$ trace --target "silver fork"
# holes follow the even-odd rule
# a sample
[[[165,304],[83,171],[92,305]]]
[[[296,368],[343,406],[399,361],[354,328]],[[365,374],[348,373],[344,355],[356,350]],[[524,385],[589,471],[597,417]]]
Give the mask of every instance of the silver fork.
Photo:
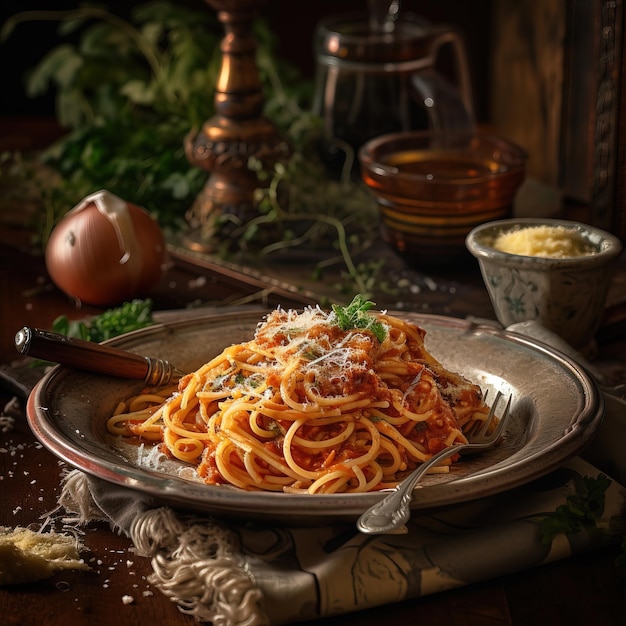
[[[410,519],[410,505],[414,488],[430,468],[438,464],[441,460],[460,452],[465,454],[483,451],[495,445],[504,430],[510,412],[511,396],[507,399],[506,404],[493,431],[489,432],[492,423],[497,414],[497,407],[504,395],[498,391],[485,421],[467,434],[468,443],[454,444],[445,448],[423,463],[393,489],[385,498],[373,505],[361,515],[357,522],[357,527],[361,532],[369,534],[389,534],[406,532],[405,524]]]

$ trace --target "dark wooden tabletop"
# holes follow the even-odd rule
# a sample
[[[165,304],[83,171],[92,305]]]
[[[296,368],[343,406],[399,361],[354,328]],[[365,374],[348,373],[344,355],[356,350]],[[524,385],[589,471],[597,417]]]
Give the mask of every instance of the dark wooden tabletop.
[[[535,626],[544,624],[554,626],[616,626],[626,624],[626,582],[615,563],[620,547],[614,546],[529,570],[430,596],[317,622],[328,625],[361,625],[413,623],[434,626]],[[62,572],[37,583],[0,588],[0,623],[49,625],[67,623],[79,625],[191,624],[195,622],[146,581],[151,569],[149,561],[136,555],[129,539],[112,531],[107,524],[92,524],[84,529],[85,556],[92,570]],[[0,429],[0,526],[39,528],[56,506],[62,476],[69,468],[35,441],[24,416],[24,399],[4,381],[0,388],[0,408],[15,418],[12,427]],[[76,308],[74,303],[54,287],[47,276],[42,258],[31,250],[28,232],[18,225],[2,224],[0,228],[0,364],[6,373],[18,358],[13,339],[16,331],[24,325],[48,328],[60,313],[76,320],[101,311],[93,307]],[[234,296],[254,292],[255,285],[213,273],[210,268],[182,261],[170,263],[165,276],[152,295],[158,312],[235,300]],[[409,305],[431,313],[464,317],[494,318],[477,267],[469,263],[463,272],[409,273],[404,277],[423,281],[424,287]],[[613,384],[624,381],[626,345],[622,313],[626,296],[626,264],[623,258],[609,296],[611,313],[599,335],[599,352],[596,361]],[[123,604],[122,597],[133,596],[132,604]]]

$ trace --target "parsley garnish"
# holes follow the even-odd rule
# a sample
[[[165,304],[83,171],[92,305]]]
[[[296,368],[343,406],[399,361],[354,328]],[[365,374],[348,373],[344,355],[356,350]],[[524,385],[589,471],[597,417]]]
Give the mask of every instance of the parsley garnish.
[[[98,343],[132,331],[148,327],[154,324],[152,313],[152,299],[136,299],[124,303],[117,307],[109,309],[98,315],[86,320],[70,320],[65,314],[58,317],[52,322],[52,330],[57,333],[68,336]],[[34,359],[31,364],[32,368],[51,365],[47,360]]]
[[[118,307],[109,309],[97,316],[86,321],[70,321],[64,314],[53,321],[53,330],[64,335],[75,337],[95,342],[101,342],[128,332],[144,328],[154,324],[152,313],[152,299],[137,299],[123,303]]]
[[[587,477],[576,477],[574,481],[575,493],[567,496],[566,503],[557,507],[554,513],[547,514],[540,524],[541,535],[544,543],[549,543],[560,533],[572,533],[582,530],[585,526],[594,525],[600,520],[604,512],[606,491],[611,484],[611,480],[601,473],[597,478]]]
[[[387,332],[385,326],[373,315],[367,312],[375,306],[374,302],[365,299],[358,293],[347,307],[333,304],[332,309],[337,319],[338,326],[344,331],[352,329],[369,329],[377,338],[381,342],[385,339]]]

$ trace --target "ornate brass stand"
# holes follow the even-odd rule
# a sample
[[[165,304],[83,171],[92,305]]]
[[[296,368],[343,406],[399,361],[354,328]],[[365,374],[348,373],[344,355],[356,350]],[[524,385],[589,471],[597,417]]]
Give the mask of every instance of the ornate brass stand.
[[[254,200],[254,191],[261,186],[257,175],[248,168],[248,159],[256,156],[267,168],[289,156],[290,149],[286,140],[281,137],[273,123],[263,115],[264,98],[255,57],[257,45],[252,29],[253,23],[264,0],[206,0],[218,13],[218,17],[226,32],[221,44],[222,61],[215,94],[215,115],[207,120],[196,135],[190,134],[185,140],[186,157],[191,164],[211,173],[203,190],[199,195],[189,213],[189,222],[192,230],[188,240],[189,247],[202,251],[210,251],[241,226],[257,215],[258,210]]]

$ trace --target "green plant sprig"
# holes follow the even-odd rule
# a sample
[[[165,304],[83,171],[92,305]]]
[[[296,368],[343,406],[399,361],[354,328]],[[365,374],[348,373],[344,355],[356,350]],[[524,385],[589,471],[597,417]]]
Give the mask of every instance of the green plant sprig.
[[[188,164],[182,139],[215,113],[213,97],[221,63],[220,43],[225,33],[212,12],[198,12],[161,0],[134,7],[128,21],[101,7],[85,6],[71,11],[31,11],[18,14],[5,23],[1,35],[5,38],[31,20],[58,21],[60,35],[79,34],[77,44],[60,43],[47,53],[33,70],[28,82],[29,95],[35,96],[54,86],[57,97],[56,118],[70,132],[43,154],[43,162],[60,174],[60,183],[40,195],[45,207],[38,225],[41,246],[60,218],[83,197],[102,187],[149,210],[166,231],[177,232],[188,227],[196,197],[207,180],[207,173]],[[312,270],[317,277],[331,266],[343,263],[342,277],[351,285],[340,287],[344,291],[367,293],[377,270],[372,263],[359,263],[354,259],[370,245],[377,231],[374,203],[360,184],[349,177],[355,155],[349,148],[340,180],[331,179],[317,155],[322,122],[307,109],[312,95],[312,81],[302,80],[296,70],[276,56],[273,32],[260,20],[254,25],[257,39],[257,63],[266,98],[265,111],[293,145],[293,158],[267,172],[258,163],[250,162],[261,181],[257,196],[260,215],[247,223],[229,224],[243,250],[267,257],[297,245],[324,251],[325,258]]]
[[[344,306],[333,304],[332,309],[340,329],[346,331],[352,329],[369,329],[381,343],[387,335],[387,330],[384,324],[377,319],[378,318],[369,311],[375,307],[375,303],[366,299],[362,294],[357,294],[349,305]]]
[[[206,181],[206,173],[189,165],[184,152],[183,139],[193,126],[198,126],[214,112],[213,93],[219,69],[219,44],[223,36],[222,27],[210,12],[193,11],[159,0],[135,7],[128,21],[103,8],[87,6],[68,11],[33,11],[18,13],[3,24],[2,37],[6,38],[30,21],[58,21],[60,36],[78,33],[77,44],[62,42],[47,52],[28,76],[27,91],[32,98],[54,87],[56,98],[56,118],[68,133],[42,155],[42,162],[58,171],[62,178],[55,190],[54,201],[47,204],[45,221],[39,222],[39,237],[43,246],[53,225],[85,195],[102,188],[143,206],[153,214],[164,228],[177,230],[184,226],[184,215]]]
[[[595,526],[602,518],[605,506],[606,491],[612,482],[605,474],[601,474],[596,478],[586,476],[574,478],[574,493],[567,496],[565,504],[558,506],[554,513],[547,514],[541,521],[540,527],[542,539],[545,543],[551,542],[557,534],[577,532],[587,526]]]
[[[94,342],[101,342],[126,333],[154,325],[152,299],[138,299],[127,301],[116,307],[111,308],[88,320],[70,320],[64,315],[57,317],[53,323],[53,330],[66,336],[75,337]]]
[[[260,255],[269,255],[279,250],[309,243],[325,246],[331,240],[339,253],[339,257],[328,257],[317,265],[318,271],[342,260],[356,292],[365,293],[369,292],[353,257],[370,246],[375,231],[371,226],[377,222],[371,219],[374,208],[370,199],[357,184],[348,179],[340,182],[327,181],[324,190],[320,189],[319,182],[324,176],[323,172],[299,170],[295,159],[291,171],[281,163],[275,165],[273,174],[267,187],[258,190],[260,208],[263,213],[243,226],[245,239],[245,231],[249,232],[268,224],[282,226],[285,230],[289,225],[301,227],[299,233],[264,246],[260,251]],[[315,190],[309,202],[302,202],[302,190],[310,185]],[[336,198],[356,198],[360,198],[355,202],[337,202]],[[260,178],[264,176],[260,164],[252,164],[259,172]],[[328,229],[335,234],[329,236]],[[352,233],[348,232],[351,228],[356,230]],[[312,177],[305,181],[307,175]]]

